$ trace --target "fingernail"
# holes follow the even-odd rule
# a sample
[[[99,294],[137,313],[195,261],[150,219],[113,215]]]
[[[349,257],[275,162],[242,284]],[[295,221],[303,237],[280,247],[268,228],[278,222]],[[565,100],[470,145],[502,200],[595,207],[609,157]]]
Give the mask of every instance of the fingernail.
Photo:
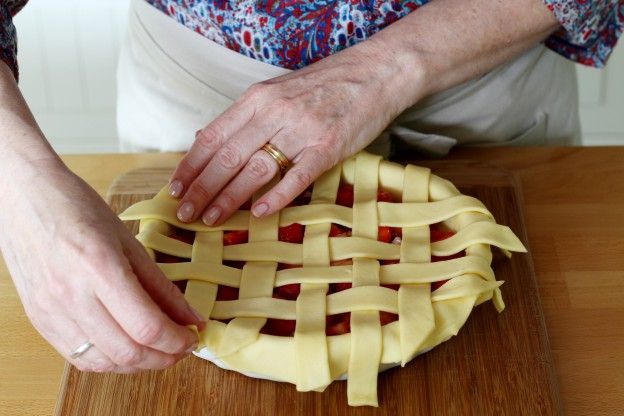
[[[252,211],[254,215],[254,216],[259,217],[263,216],[268,210],[269,208],[268,204],[264,203],[261,203],[253,207]]]
[[[193,352],[197,349],[198,345],[198,343],[195,343],[185,351],[187,352],[185,353],[189,354]]]
[[[183,188],[183,187],[182,183],[178,180],[174,180],[170,185],[169,190],[170,195],[175,198],[177,198],[181,195]]]
[[[222,211],[219,207],[215,206],[210,208],[203,218],[203,222],[207,225],[213,225],[221,215]]]
[[[192,314],[197,321],[201,322],[205,322],[205,320],[203,316],[195,309],[193,307],[189,306],[189,308]]]
[[[178,219],[183,222],[185,222],[189,221],[192,217],[194,213],[194,208],[193,204],[189,202],[185,202],[179,209],[177,215]]]

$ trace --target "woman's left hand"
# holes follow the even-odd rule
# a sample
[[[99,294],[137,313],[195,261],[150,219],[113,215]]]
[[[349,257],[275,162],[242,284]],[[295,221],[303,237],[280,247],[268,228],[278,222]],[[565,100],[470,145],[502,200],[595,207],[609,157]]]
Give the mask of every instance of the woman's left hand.
[[[415,68],[405,68],[405,64],[369,41],[362,43],[326,58],[300,70],[251,86],[230,108],[196,134],[196,140],[173,174],[170,186],[171,195],[181,198],[178,208],[178,218],[185,223],[201,218],[208,226],[222,223],[257,191],[274,177],[279,170],[277,163],[270,155],[260,148],[268,142],[283,152],[293,165],[279,182],[253,204],[252,211],[255,216],[262,217],[279,210],[287,205],[325,171],[368,145],[404,109],[411,104],[414,85],[406,86],[407,79],[414,79]],[[404,74],[409,69],[410,77]]]

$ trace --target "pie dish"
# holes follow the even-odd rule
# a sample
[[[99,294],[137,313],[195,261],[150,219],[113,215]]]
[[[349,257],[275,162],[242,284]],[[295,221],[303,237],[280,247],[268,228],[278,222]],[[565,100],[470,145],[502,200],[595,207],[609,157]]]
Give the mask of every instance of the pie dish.
[[[497,224],[488,209],[477,199],[460,193],[452,183],[433,174],[426,168],[392,163],[363,151],[322,175],[294,204],[262,220],[251,216],[249,209],[241,209],[219,227],[208,227],[200,221],[188,224],[178,221],[175,215],[176,202],[164,188],[154,198],[134,204],[119,216],[124,220],[140,220],[138,238],[167,277],[179,284],[190,304],[208,319],[195,354],[225,368],[260,378],[293,383],[299,391],[322,391],[334,380],[347,378],[348,404],[377,406],[377,373],[387,368],[404,364],[457,334],[475,306],[491,299],[499,312],[505,308],[491,265],[493,245],[510,257],[510,251],[525,252],[524,246],[508,227]]]

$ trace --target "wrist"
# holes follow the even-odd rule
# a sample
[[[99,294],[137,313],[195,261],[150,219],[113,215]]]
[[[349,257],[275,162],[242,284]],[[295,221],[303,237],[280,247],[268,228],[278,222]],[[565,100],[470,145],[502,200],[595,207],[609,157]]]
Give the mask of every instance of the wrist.
[[[390,36],[381,36],[381,32],[361,44],[367,48],[370,55],[373,60],[379,81],[384,85],[383,91],[391,107],[395,117],[428,95],[427,86],[430,82],[425,61],[419,53],[409,50]]]

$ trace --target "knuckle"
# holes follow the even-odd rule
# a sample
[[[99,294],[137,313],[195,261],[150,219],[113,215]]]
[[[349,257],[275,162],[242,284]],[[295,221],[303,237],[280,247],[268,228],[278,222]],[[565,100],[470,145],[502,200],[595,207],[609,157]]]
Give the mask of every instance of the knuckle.
[[[226,208],[231,209],[236,207],[237,205],[237,201],[235,197],[228,191],[223,191],[220,195],[218,204]]]
[[[111,362],[98,362],[91,364],[91,365],[89,370],[93,372],[99,373],[103,373],[112,372],[116,369],[116,366]]]
[[[279,96],[272,98],[271,103],[272,101],[271,109],[276,120],[283,119],[288,119],[293,117],[295,113],[295,108],[293,107],[293,103],[288,97]]]
[[[142,361],[143,357],[142,351],[140,348],[132,347],[131,348],[127,348],[121,351],[116,352],[113,357],[114,362],[118,365],[124,367],[134,367]]]
[[[279,190],[275,190],[273,196],[274,201],[275,201],[277,206],[285,206],[290,202],[292,198],[288,198],[283,192]]]
[[[160,358],[159,358],[158,362],[155,362],[151,363],[150,368],[158,370],[167,368],[175,364],[178,360],[175,356],[171,355],[167,355]]]
[[[74,362],[73,364],[79,371],[84,372],[88,372],[92,371],[92,366],[82,362]]]
[[[323,143],[316,146],[307,150],[313,155],[312,157],[316,160],[318,160],[318,165],[324,170],[329,169],[337,164],[340,156],[340,152],[337,152],[336,149],[327,143]]]
[[[71,287],[68,282],[61,279],[55,279],[51,279],[48,283],[48,287],[49,295],[54,299],[66,301],[70,301],[73,296],[71,296]],[[41,301],[46,302],[45,296],[43,299],[38,299]],[[49,299],[47,302],[49,303]]]
[[[268,85],[266,83],[262,82],[258,82],[251,85],[246,91],[244,95],[244,98],[253,99],[257,99],[264,95]]]
[[[78,247],[78,256],[82,259],[86,269],[90,271],[90,275],[96,277],[100,276],[104,277],[117,270],[120,264],[120,253],[112,247],[109,242],[103,240],[96,237],[83,243],[82,247]]]
[[[258,179],[263,178],[270,174],[271,170],[270,166],[264,158],[255,156],[250,161],[248,165],[251,176]],[[275,172],[277,169],[275,166]]]
[[[164,289],[166,296],[167,299],[177,299],[181,297],[183,297],[182,294],[181,290],[171,281],[166,278],[163,278],[162,284],[164,285]]]
[[[157,321],[150,321],[142,324],[138,329],[136,333],[136,341],[143,345],[150,346],[155,344],[162,339],[165,332],[165,328],[163,324]]]
[[[201,171],[201,168],[195,166],[185,157],[180,161],[178,171],[181,172],[187,172],[190,176],[194,177],[198,175]]]
[[[141,369],[133,367],[121,367],[123,368],[118,368],[114,371],[121,374],[135,374],[141,371]]]
[[[95,364],[91,367],[91,371],[95,373],[109,373],[113,371],[115,371],[116,366],[112,363],[105,363],[101,364]]]
[[[51,294],[46,290],[42,288],[38,288],[33,295],[32,299],[35,307],[38,311],[29,311],[29,316],[35,327],[39,328],[42,322],[41,317],[41,312],[45,313],[49,313],[55,311],[53,310],[57,307],[57,303]]]
[[[163,360],[161,364],[161,368],[166,368],[171,366],[175,364],[179,361],[179,359],[172,355],[167,355]]]
[[[212,194],[208,188],[207,183],[200,179],[195,181],[189,191],[189,194],[194,194],[199,196],[203,200],[208,201],[212,199]]]
[[[217,162],[223,167],[227,169],[236,169],[240,168],[241,164],[241,157],[239,153],[229,145],[224,145],[221,149],[216,156]]]
[[[198,131],[196,135],[196,142],[200,147],[205,149],[209,151],[213,151],[218,147],[222,140],[223,136],[222,130],[217,123],[213,121],[212,123],[207,126],[203,129]]]
[[[292,172],[293,177],[293,181],[298,189],[304,189],[308,187],[312,182],[312,178],[309,172],[303,169],[293,169]]]

